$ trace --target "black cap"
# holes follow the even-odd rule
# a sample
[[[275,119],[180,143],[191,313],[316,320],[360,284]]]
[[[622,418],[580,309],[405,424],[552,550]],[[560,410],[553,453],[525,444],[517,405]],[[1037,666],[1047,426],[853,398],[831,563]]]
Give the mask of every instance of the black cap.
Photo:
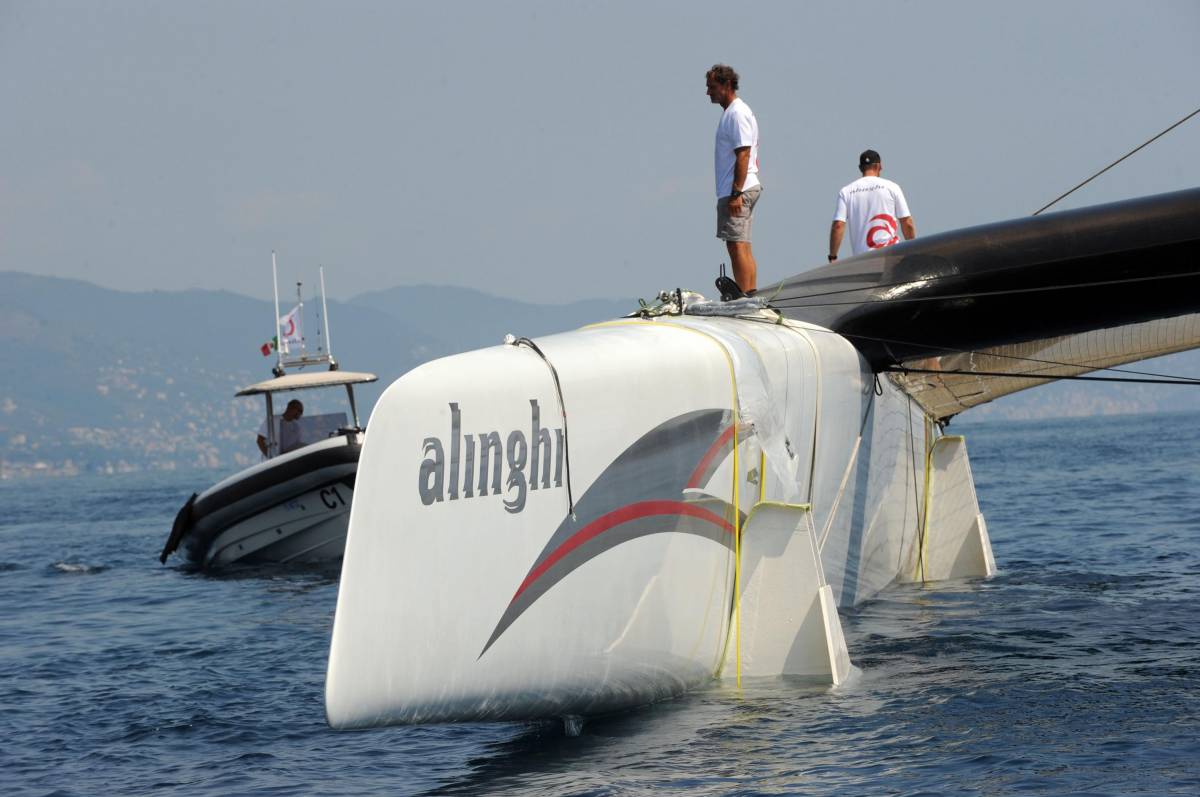
[[[871,149],[868,149],[860,154],[859,161],[859,166],[860,170],[873,165],[878,165],[881,161],[879,153]]]

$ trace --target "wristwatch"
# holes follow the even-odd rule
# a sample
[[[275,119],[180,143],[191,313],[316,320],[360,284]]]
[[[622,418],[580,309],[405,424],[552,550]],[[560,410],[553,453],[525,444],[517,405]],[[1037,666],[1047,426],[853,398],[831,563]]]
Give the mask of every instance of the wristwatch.
[[[741,190],[733,190],[731,194],[731,199],[734,198],[741,196],[744,192]]]
[[[832,255],[828,255],[828,262],[832,262],[836,260],[837,260],[838,256],[835,254],[830,254]]]

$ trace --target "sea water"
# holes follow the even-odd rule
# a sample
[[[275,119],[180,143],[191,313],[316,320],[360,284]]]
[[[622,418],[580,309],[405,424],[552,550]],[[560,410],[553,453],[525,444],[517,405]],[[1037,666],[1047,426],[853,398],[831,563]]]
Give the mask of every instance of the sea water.
[[[217,474],[132,475],[0,483],[0,794],[478,794],[482,793],[613,794],[1200,794],[1200,414],[954,425],[965,433],[1000,572],[993,579],[893,588],[841,617],[856,677],[836,690],[780,680],[749,684],[741,692],[721,682],[674,700],[602,719],[588,719],[574,736],[559,723],[470,724],[335,732],[323,722],[323,680],[338,579],[338,568],[251,570],[214,578],[156,560],[178,506]]]

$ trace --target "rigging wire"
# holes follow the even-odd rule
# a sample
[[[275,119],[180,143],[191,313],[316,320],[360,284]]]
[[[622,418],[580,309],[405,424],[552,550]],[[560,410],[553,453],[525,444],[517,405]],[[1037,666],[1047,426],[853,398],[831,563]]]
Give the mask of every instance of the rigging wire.
[[[1110,377],[1097,377],[1078,375],[1054,375],[1029,372],[1006,373],[1002,372],[913,368],[902,366],[890,366],[882,370],[886,372],[908,374],[923,374],[954,375],[1011,378],[1041,379],[1051,381],[1063,380],[1151,384],[1166,384],[1200,386],[1200,380],[1183,377],[1179,378],[1169,377],[1153,379]]]
[[[947,279],[964,279],[963,273],[947,273],[927,276],[887,283],[871,283],[858,286],[787,296],[777,301],[777,297],[787,286],[786,282],[780,284],[766,301],[773,307],[781,301],[805,301],[810,299],[896,288],[905,288],[913,286],[924,286]],[[992,268],[987,271],[987,277],[994,277],[1008,272],[1029,269],[1029,264],[1019,264]],[[819,304],[803,305],[817,307],[827,305]]]
[[[875,303],[896,303],[940,301],[1088,288],[1200,276],[1200,271],[1179,274],[1159,275],[1092,282],[934,296],[889,298],[875,297],[857,301],[811,302],[807,300],[829,296],[931,283],[940,280],[962,276],[957,274],[947,274],[900,282],[830,290],[771,301],[772,308],[792,309],[857,305]],[[1200,379],[1111,367],[1090,367],[1085,364],[1067,363],[995,352],[965,349],[845,333],[834,333],[844,337],[922,347],[937,351],[994,357],[1057,367],[1080,368],[1149,377],[1145,379],[1121,377],[1057,376],[1032,373],[1015,373],[941,370],[909,368],[899,365],[888,367],[885,371],[907,373],[930,373],[946,375],[964,375],[1036,379],[1200,385]],[[1200,113],[1198,108],[1031,214],[1037,216],[1060,201]],[[786,285],[781,283],[770,298],[775,300]],[[1003,271],[1022,267],[1015,266],[996,270]],[[759,321],[763,320],[743,317],[747,320]]]
[[[1200,113],[1200,107],[1186,116],[1112,163],[1044,206],[1035,211],[1031,215],[1036,216],[1085,185],[1161,137],[1190,119]]]
[[[1025,288],[1018,288],[989,291],[982,291],[932,296],[887,298],[888,297],[873,297],[864,300],[810,303],[791,303],[777,302],[774,306],[790,309],[859,305],[878,303],[901,303],[939,301],[1056,291],[1088,288],[1193,277],[1200,276],[1200,270],[1174,274],[1165,274],[1081,283],[1062,284]],[[800,297],[802,302],[806,297]]]
[[[923,285],[947,279],[962,278],[962,273],[950,273],[917,278],[889,283],[874,283],[853,287],[783,297],[783,301],[799,299],[804,300],[844,294],[893,288],[901,288],[916,285]],[[989,270],[988,277],[1010,271],[1029,268],[1024,264],[1001,267]],[[770,297],[766,297],[766,301],[772,306],[776,304],[776,299],[787,283],[780,283],[780,285]]]
[[[576,519],[571,479],[571,469],[569,451],[569,443],[566,407],[562,392],[560,379],[556,368],[539,346],[532,339],[523,336],[518,338],[510,335],[506,336],[505,343],[517,347],[526,346],[539,356],[548,367],[556,390],[563,427],[563,450],[566,474],[566,483],[568,503],[568,513],[571,518]],[[535,481],[538,477],[537,473],[533,474]],[[534,440],[533,445],[539,444]]]
[[[964,349],[903,340],[885,338],[849,333],[834,333],[849,338],[854,338],[887,344],[888,343],[927,348],[932,352],[945,352],[992,357],[1055,367],[1080,368],[1141,376],[1193,381],[1200,382],[1200,378],[1186,377],[1182,376],[1114,367],[1096,367],[1083,363],[1074,363],[982,350]]]
[[[1200,107],[1153,137],[1060,196],[1031,214],[1036,216],[1118,164],[1200,113]],[[904,287],[915,284],[925,284],[939,280],[962,276],[957,274],[947,274],[918,279],[892,283],[876,284],[861,287],[847,288],[808,294],[800,298],[805,299],[863,291],[897,287]],[[774,300],[787,284],[781,283],[768,301]],[[1024,266],[1015,266],[992,270],[993,274]]]
[[[894,344],[926,348],[933,352],[943,352],[992,357],[1055,367],[1076,368],[1156,378],[1148,381],[1157,381],[1173,380],[1181,383],[1200,384],[1200,378],[1149,372],[1111,366],[1093,366],[1086,363],[1074,363],[975,349],[963,349],[950,346],[843,332],[837,332],[817,326],[807,326],[805,331],[830,334],[849,339],[856,339],[887,344]],[[993,375],[1008,377],[1028,376],[1032,378],[1059,379],[1067,379],[1067,376],[1042,376],[1031,373],[1018,372],[1016,373],[998,373]],[[746,316],[738,316],[739,319],[759,323],[777,324],[776,320],[771,320]],[[931,372],[946,374],[965,373],[944,370]],[[920,372],[920,369],[909,368],[909,371]],[[980,376],[983,372],[973,372],[967,372]]]

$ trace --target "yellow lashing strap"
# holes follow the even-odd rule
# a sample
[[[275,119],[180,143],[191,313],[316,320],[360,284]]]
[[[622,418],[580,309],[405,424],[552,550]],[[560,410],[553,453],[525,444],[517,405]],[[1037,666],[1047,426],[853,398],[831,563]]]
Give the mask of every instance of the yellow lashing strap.
[[[603,322],[587,325],[584,329],[632,325],[674,329],[701,336],[715,344],[724,356],[730,376],[733,437],[733,463],[732,486],[733,520],[735,546],[734,581],[734,591],[733,596],[736,675],[737,687],[741,687],[741,660],[740,656],[741,640],[740,585],[741,555],[740,540],[741,536],[739,484],[740,480],[738,431],[740,422],[736,374],[731,355],[719,338],[707,332],[689,326],[671,323],[662,316],[649,319],[633,319]],[[760,497],[762,492],[762,476],[760,470]]]
[[[932,422],[926,415],[924,425],[924,437],[925,463],[923,506],[920,535],[919,540],[918,575],[921,581],[925,584],[928,530],[931,498],[930,491],[932,479],[932,459],[933,447],[930,440]]]
[[[937,438],[930,442],[929,437],[932,432],[933,421],[926,416],[925,425],[926,434],[925,481],[925,489],[923,513],[919,543],[918,574],[922,583],[927,583],[928,565],[927,561],[930,537],[931,488],[933,481],[933,470],[932,459],[937,447],[941,444],[953,441],[964,441],[966,437],[959,435],[945,435]]]
[[[765,483],[766,479],[765,470],[765,452],[760,449],[759,478],[759,493],[758,502],[761,503],[765,500]]]

